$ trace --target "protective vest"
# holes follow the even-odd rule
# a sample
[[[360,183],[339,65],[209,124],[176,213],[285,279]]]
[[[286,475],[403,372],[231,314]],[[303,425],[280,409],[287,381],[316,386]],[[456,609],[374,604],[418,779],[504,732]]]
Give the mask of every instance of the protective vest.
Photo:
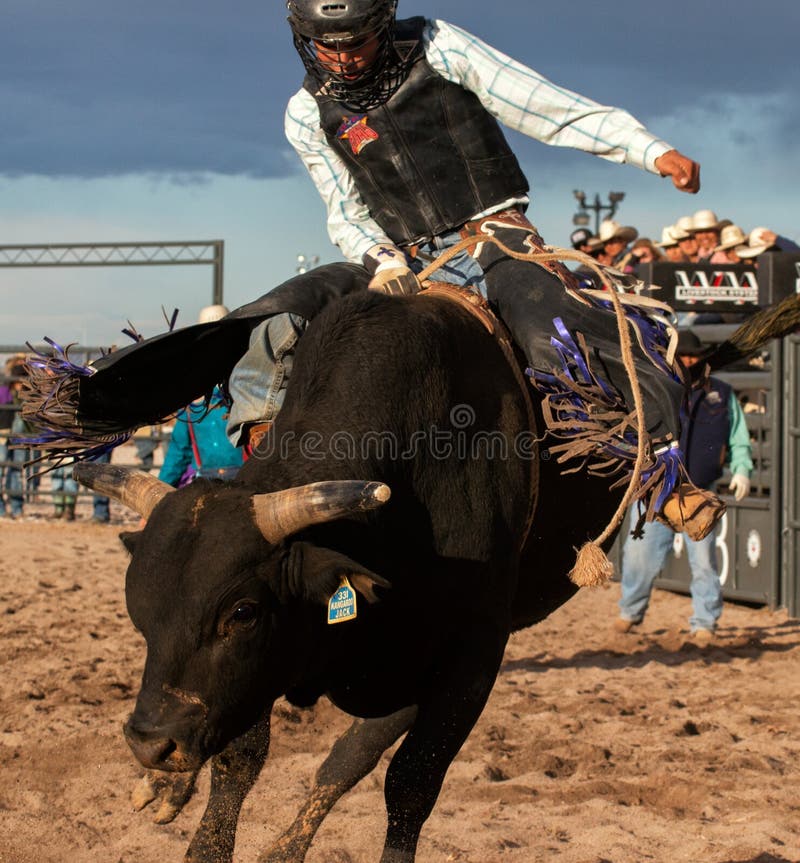
[[[319,105],[322,128],[330,145],[343,160],[372,217],[396,244],[402,246],[428,239],[465,224],[473,216],[512,197],[520,197],[528,192],[528,183],[497,122],[473,93],[441,77],[425,60],[421,38],[426,19],[417,17],[397,22],[395,45],[400,55],[415,58],[405,81],[387,102],[365,113],[349,111],[345,104],[329,98],[307,76],[304,85]]]
[[[689,477],[698,487],[707,488],[722,475],[731,430],[730,401],[732,387],[717,378],[710,378],[707,388],[693,389],[689,398],[688,417],[684,418],[681,437],[681,444]]]

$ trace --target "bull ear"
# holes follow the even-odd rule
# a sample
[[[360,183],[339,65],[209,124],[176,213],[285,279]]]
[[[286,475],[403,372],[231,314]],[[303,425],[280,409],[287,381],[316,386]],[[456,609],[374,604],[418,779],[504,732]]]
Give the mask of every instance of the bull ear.
[[[119,534],[119,538],[129,554],[133,555],[137,543],[142,531],[124,531]]]
[[[290,569],[294,571],[294,576],[290,590],[295,596],[299,594],[316,603],[326,605],[334,593],[340,586],[342,577],[346,576],[355,590],[371,603],[377,602],[380,598],[375,592],[374,587],[386,589],[391,587],[390,582],[339,552],[304,542],[295,542],[290,553],[292,559]]]

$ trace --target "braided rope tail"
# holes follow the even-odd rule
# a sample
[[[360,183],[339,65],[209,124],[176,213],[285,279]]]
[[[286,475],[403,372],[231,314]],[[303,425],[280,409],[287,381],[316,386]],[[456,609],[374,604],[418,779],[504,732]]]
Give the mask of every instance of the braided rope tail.
[[[505,254],[514,259],[535,263],[574,261],[584,264],[598,276],[609,292],[616,319],[622,360],[630,382],[636,416],[637,446],[636,458],[627,487],[617,509],[603,531],[594,539],[587,541],[577,552],[576,563],[568,575],[577,586],[597,586],[606,583],[613,575],[613,565],[601,547],[620,525],[639,485],[645,460],[647,455],[645,422],[641,389],[634,363],[629,327],[633,326],[626,317],[617,291],[605,272],[594,259],[582,252],[558,249],[548,252],[535,252],[523,253],[512,250],[493,234],[467,237],[446,250],[417,275],[421,283],[456,255],[465,250],[485,242],[492,242]]]

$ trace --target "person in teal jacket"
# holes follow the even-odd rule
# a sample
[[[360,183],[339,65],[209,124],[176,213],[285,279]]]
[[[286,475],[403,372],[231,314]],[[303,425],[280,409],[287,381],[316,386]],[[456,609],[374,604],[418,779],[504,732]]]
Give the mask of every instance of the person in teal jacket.
[[[194,403],[178,414],[172,434],[158,478],[176,487],[187,485],[198,477],[226,479],[233,478],[243,462],[242,450],[233,446],[226,435],[228,412],[221,390],[215,387],[207,412],[202,401]],[[224,305],[216,304],[202,308],[199,314],[198,323],[209,323],[220,319],[229,313]]]
[[[175,487],[186,485],[197,477],[228,479],[233,477],[243,463],[242,450],[233,446],[226,436],[227,410],[218,387],[213,394],[208,412],[204,413],[203,402],[195,403],[178,414],[170,442],[158,478]]]

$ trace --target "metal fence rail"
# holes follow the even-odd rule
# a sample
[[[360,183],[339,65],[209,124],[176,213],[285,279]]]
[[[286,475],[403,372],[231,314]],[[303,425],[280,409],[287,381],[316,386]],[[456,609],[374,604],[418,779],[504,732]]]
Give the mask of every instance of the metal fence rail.
[[[211,265],[213,270],[212,304],[223,304],[224,240],[209,240],[205,241],[124,242],[51,244],[0,244],[0,268],[79,267],[139,266]]]

